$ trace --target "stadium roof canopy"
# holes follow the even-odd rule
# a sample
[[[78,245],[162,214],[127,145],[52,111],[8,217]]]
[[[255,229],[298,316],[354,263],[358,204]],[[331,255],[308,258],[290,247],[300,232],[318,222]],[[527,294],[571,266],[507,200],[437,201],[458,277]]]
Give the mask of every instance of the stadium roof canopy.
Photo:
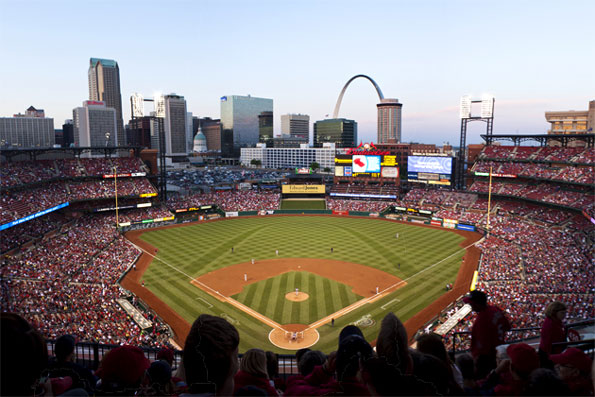
[[[572,141],[585,141],[587,147],[593,147],[595,140],[595,134],[533,134],[529,135],[519,134],[490,134],[492,135],[482,134],[481,136],[488,146],[493,144],[494,141],[512,141],[515,146],[519,146],[522,142],[529,141],[534,141],[539,142],[541,146],[546,146],[549,141],[559,141],[563,147],[568,146],[568,143]]]

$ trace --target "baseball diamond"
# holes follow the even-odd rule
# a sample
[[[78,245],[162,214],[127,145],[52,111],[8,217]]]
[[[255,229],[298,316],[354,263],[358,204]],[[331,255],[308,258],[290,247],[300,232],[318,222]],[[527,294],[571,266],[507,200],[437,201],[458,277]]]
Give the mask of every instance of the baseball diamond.
[[[428,319],[452,300],[451,295],[467,288],[472,272],[459,270],[466,259],[463,269],[475,267],[478,256],[472,244],[480,238],[477,233],[448,230],[381,219],[328,216],[298,216],[235,217],[234,218],[127,233],[127,237],[145,252],[138,264],[139,271],[126,276],[122,284],[137,293],[171,325],[175,332],[178,343],[183,344],[189,325],[198,314],[225,315],[235,320],[241,336],[240,350],[257,347],[282,353],[304,347],[307,339],[322,351],[334,349],[340,328],[365,316],[379,321],[388,311],[394,312],[411,326]],[[370,326],[363,329],[364,335],[372,340],[378,332],[378,321],[372,321]],[[296,288],[309,296],[306,300],[293,302],[284,296],[293,295]],[[283,341],[285,335],[293,335],[294,331],[305,331],[302,339]],[[443,287],[448,283],[455,283],[455,288],[447,293]],[[279,331],[275,342],[271,339],[275,329]]]

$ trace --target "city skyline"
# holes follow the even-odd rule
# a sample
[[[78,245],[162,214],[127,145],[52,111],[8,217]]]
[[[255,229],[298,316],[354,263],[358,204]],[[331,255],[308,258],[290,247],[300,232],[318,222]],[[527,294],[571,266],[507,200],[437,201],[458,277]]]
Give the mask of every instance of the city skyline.
[[[32,106],[45,109],[46,117],[54,118],[55,129],[72,116],[72,111],[88,98],[87,72],[90,58],[114,59],[119,65],[124,124],[130,121],[130,96],[136,91],[148,98],[157,92],[182,95],[187,100],[187,110],[199,117],[220,118],[220,96],[245,94],[274,100],[274,134],[281,134],[281,115],[293,113],[309,114],[311,134],[314,122],[330,117],[342,87],[353,75],[366,74],[376,81],[387,98],[397,98],[402,105],[402,141],[458,145],[460,125],[459,98],[469,93],[478,98],[486,92],[495,96],[494,133],[545,133],[549,126],[543,113],[558,110],[585,110],[595,95],[595,76],[589,16],[595,13],[593,1],[574,1],[562,4],[554,1],[500,2],[496,4],[476,4],[470,1],[442,2],[375,1],[363,3],[352,1],[249,2],[231,1],[171,1],[167,6],[153,1],[92,1],[81,3],[72,1],[30,2],[26,9],[20,1],[0,0],[0,47],[7,60],[0,67],[0,117],[8,117]],[[360,79],[353,82],[344,96],[339,117],[357,121],[359,141],[376,142],[378,96],[369,82]],[[480,143],[483,126],[478,123],[469,130],[467,143]],[[88,15],[104,22],[104,30],[89,24]],[[130,25],[133,20],[145,22]]]

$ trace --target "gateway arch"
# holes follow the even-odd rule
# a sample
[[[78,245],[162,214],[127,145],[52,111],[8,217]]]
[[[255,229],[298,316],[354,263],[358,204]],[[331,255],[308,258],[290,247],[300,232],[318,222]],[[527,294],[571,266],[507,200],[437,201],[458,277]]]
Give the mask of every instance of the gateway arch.
[[[380,103],[377,104],[378,112],[378,130],[377,143],[386,143],[390,141],[401,142],[401,110],[402,106],[396,98],[389,98],[385,99],[381,89],[377,83],[369,76],[362,74],[358,74],[349,79],[342,89],[337,101],[333,114],[333,119],[337,119],[344,94],[347,88],[352,81],[358,78],[364,78],[371,82],[375,89],[378,95]]]

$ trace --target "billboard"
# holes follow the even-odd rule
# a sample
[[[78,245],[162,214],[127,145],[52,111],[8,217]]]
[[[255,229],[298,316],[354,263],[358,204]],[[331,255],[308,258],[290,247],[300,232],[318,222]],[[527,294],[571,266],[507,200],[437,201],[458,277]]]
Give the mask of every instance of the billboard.
[[[282,185],[282,193],[285,194],[326,194],[325,185]]]
[[[411,182],[419,182],[429,184],[446,185],[450,185],[452,179],[453,161],[453,157],[433,156],[414,156],[408,156],[408,172],[407,179]]]

